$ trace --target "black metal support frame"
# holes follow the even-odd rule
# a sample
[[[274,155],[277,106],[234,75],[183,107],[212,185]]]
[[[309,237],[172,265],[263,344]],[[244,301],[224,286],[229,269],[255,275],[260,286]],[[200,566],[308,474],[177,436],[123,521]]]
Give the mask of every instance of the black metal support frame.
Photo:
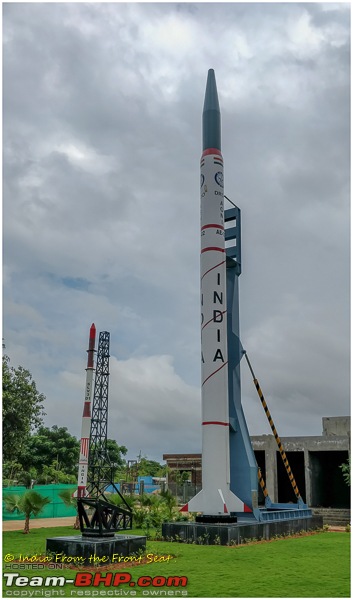
[[[77,502],[80,527],[83,536],[96,537],[112,537],[116,531],[132,528],[132,511],[123,496],[115,485],[114,480],[115,467],[110,460],[107,447],[108,403],[109,381],[109,360],[110,332],[100,332],[97,360],[91,423],[87,489],[89,495],[85,498],[79,498]],[[105,493],[110,485],[121,498],[123,506],[118,506],[110,502]]]
[[[82,499],[78,502],[78,512],[81,532],[83,537],[113,537],[116,531],[131,529],[132,525],[132,515],[131,510],[127,510],[102,499],[93,499],[88,498]],[[87,509],[91,509],[91,514],[88,514]]]

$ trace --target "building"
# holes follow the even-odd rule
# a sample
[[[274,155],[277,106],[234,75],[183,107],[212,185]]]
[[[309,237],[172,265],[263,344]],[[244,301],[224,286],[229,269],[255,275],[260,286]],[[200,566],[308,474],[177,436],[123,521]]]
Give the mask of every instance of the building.
[[[179,482],[178,481],[177,473],[188,473],[188,480],[192,486],[198,486],[201,490],[202,480],[202,454],[164,454],[163,459],[167,464],[168,469],[167,472],[167,484],[170,489],[171,484]]]
[[[289,437],[281,438],[282,443],[302,497],[305,502],[311,507],[346,509],[350,507],[350,488],[344,481],[340,466],[347,461],[350,451],[350,417],[322,417],[323,431],[322,436]],[[274,436],[270,435],[251,436],[251,441],[258,465],[261,470],[266,482],[266,487],[273,502],[291,502],[295,501],[293,490],[279,452]],[[168,468],[168,485],[172,488],[179,479],[175,473],[187,472],[191,495],[202,487],[202,454],[165,454],[162,458],[166,461]],[[259,504],[264,499],[259,491]]]

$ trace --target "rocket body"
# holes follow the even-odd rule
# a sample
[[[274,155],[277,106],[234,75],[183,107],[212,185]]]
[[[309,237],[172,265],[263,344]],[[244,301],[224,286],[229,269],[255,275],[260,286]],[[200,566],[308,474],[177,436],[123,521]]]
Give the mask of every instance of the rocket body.
[[[83,413],[82,419],[81,436],[78,475],[78,482],[77,497],[80,498],[84,497],[88,494],[86,490],[87,484],[89,450],[91,419],[91,404],[93,388],[94,358],[96,333],[96,329],[94,323],[91,326],[89,336],[89,344],[86,373],[85,394]]]
[[[227,326],[226,271],[226,258],[224,220],[223,160],[221,150],[220,113],[214,71],[210,69],[208,75],[203,115],[203,150],[200,167],[201,173],[201,255],[200,260],[201,316],[202,438],[202,489],[182,510],[194,512],[202,512],[207,515],[228,515],[232,512],[243,510],[244,505],[230,489],[229,422]]]

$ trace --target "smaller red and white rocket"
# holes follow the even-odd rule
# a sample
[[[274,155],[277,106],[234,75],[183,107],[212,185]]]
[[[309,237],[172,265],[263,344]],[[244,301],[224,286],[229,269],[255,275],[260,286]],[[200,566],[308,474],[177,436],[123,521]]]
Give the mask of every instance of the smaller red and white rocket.
[[[93,323],[90,328],[89,337],[89,347],[87,351],[88,355],[87,362],[86,375],[85,396],[82,420],[80,452],[78,474],[78,482],[77,497],[80,498],[87,496],[87,484],[88,466],[89,450],[91,419],[91,402],[93,386],[94,359],[96,332],[95,324]]]

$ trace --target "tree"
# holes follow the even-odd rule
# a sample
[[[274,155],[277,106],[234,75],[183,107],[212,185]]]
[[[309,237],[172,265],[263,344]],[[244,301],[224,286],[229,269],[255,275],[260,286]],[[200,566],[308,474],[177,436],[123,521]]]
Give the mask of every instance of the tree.
[[[33,486],[33,485],[37,480],[37,473],[36,469],[32,468],[28,471],[23,470],[22,465],[18,463],[13,464],[9,463],[4,463],[3,475],[5,484],[10,485],[23,485],[30,490]],[[7,472],[8,474],[9,470],[15,475],[16,479],[13,477],[8,477]]]
[[[52,428],[41,426],[35,434],[30,437],[20,456],[20,460],[24,470],[29,471],[31,467],[36,469],[38,474],[37,482],[44,479],[44,483],[54,482],[57,483],[74,483],[77,476],[80,442],[68,432],[67,428],[54,425]]]
[[[151,526],[158,526],[161,521],[162,517],[160,511],[160,500],[159,496],[152,494],[143,494],[135,498],[136,500],[135,505],[133,513],[133,519],[135,527],[144,527],[148,533]]]
[[[4,476],[26,483],[31,480],[30,473],[37,483],[77,483],[80,442],[76,437],[71,435],[66,427],[59,427],[55,425],[50,428],[42,426],[38,428],[37,432],[30,436],[23,447],[16,463],[5,463]],[[121,455],[128,453],[125,446],[119,446],[115,440],[108,439],[107,448],[111,462],[121,469],[125,469],[125,462]]]
[[[160,494],[161,499],[165,504],[167,515],[167,520],[172,521],[170,520],[174,520],[174,516],[178,506],[177,501],[175,497],[170,491],[171,490],[164,490],[166,491],[161,491]]]
[[[57,484],[61,483],[66,484],[74,484],[77,480],[77,474],[68,474],[59,468],[59,464],[57,460],[55,460],[49,466],[44,464],[43,468],[42,473],[37,476],[37,483],[46,483],[44,484],[52,483]]]
[[[125,502],[132,510],[139,500],[138,496],[126,495],[123,500],[121,496],[121,495],[117,493],[108,493],[108,498],[111,503],[117,506],[121,506],[121,507],[125,508]]]
[[[128,451],[125,446],[119,446],[115,440],[111,439],[106,439],[106,454],[104,454],[108,459],[110,463],[114,470],[114,477],[115,481],[116,481],[124,477],[125,472],[126,468],[126,462],[123,457]],[[95,444],[92,445],[94,446],[90,446],[90,454],[91,458],[95,450]],[[101,455],[101,449],[104,448],[104,445],[98,444],[99,455]]]
[[[3,466],[3,485],[8,486],[14,485],[14,482],[18,482],[18,473],[21,471],[22,467],[21,463],[16,460],[12,460],[10,461],[4,461]]]
[[[58,495],[63,501],[65,505],[65,506],[69,507],[74,506],[77,510],[77,499],[74,495],[75,491],[77,491],[77,487],[75,490],[75,488],[70,490],[68,489],[61,490]],[[80,529],[80,526],[79,517],[77,513],[76,518],[73,527],[76,530]]]
[[[25,524],[23,533],[28,534],[29,532],[29,521],[32,516],[38,516],[43,510],[45,505],[51,502],[50,497],[44,497],[35,490],[29,490],[21,496],[14,494],[10,494],[4,497],[5,506],[8,511],[12,513],[16,512],[25,514]]]
[[[173,475],[175,482],[178,486],[182,486],[184,483],[190,479],[190,472],[184,471],[174,471]]]
[[[147,459],[147,457],[141,457],[138,466],[138,475],[141,476],[147,475],[156,477],[160,477],[165,476],[166,472],[166,465],[162,465],[155,461]]]
[[[123,457],[127,454],[128,450],[125,446],[119,446],[115,440],[111,439],[107,439],[107,450],[111,463],[115,465],[117,470],[120,471],[126,467],[126,463]]]
[[[350,458],[348,458],[346,462],[340,465],[339,468],[341,469],[345,483],[346,483],[349,487],[351,483],[350,476]]]
[[[38,392],[36,385],[29,371],[20,366],[17,369],[10,366],[10,358],[5,354],[2,361],[3,391],[3,459],[10,461],[16,460],[21,453],[23,447],[30,436],[32,430],[41,425],[44,416],[43,403],[45,399],[44,395]]]
[[[144,527],[146,535],[149,536],[149,532],[151,527],[158,531],[159,531],[163,522],[174,520],[179,520],[180,516],[177,506],[177,502],[175,497],[168,491],[150,494],[142,494],[141,496],[135,497],[133,515],[134,523],[135,527]]]

